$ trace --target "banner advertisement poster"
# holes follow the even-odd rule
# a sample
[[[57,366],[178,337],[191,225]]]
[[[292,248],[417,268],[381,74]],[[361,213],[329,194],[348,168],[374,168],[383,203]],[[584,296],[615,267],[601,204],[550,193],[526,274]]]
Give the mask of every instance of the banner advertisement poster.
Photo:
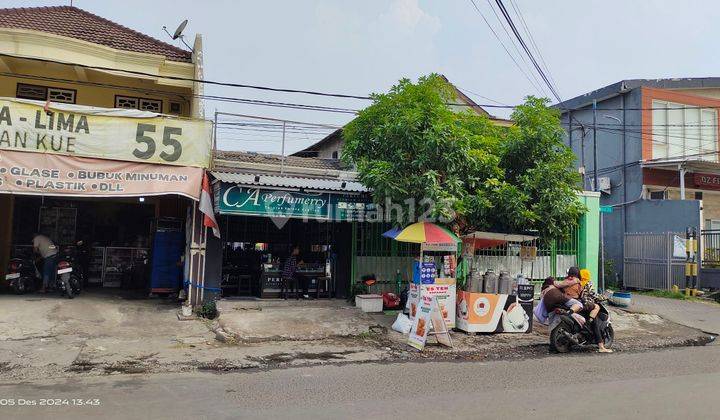
[[[423,295],[417,304],[417,308],[408,339],[408,344],[413,347],[419,350],[423,350],[427,340],[427,336],[431,325],[431,317],[432,305],[434,298],[428,295]]]
[[[207,168],[210,162],[212,126],[210,121],[173,117],[151,112],[126,109],[113,109],[55,103],[47,105],[43,102],[10,98],[0,98],[0,150],[8,150],[150,163]]]
[[[413,320],[417,312],[421,296],[428,296],[437,298],[439,310],[448,328],[454,328],[456,316],[456,280],[452,278],[436,278],[434,284],[416,284],[412,283],[409,285],[408,302],[410,319]]]
[[[430,284],[434,283],[436,276],[436,266],[434,262],[425,262],[415,261],[413,267],[413,282],[419,284]]]
[[[453,348],[452,339],[445,321],[441,313],[437,298],[436,297],[432,299],[432,307],[430,316],[433,329],[433,334],[439,344]]]
[[[81,197],[102,196],[131,197],[176,194],[199,201],[203,172],[203,168],[161,165],[36,153],[1,151],[0,156],[0,193],[58,196],[74,196]]]

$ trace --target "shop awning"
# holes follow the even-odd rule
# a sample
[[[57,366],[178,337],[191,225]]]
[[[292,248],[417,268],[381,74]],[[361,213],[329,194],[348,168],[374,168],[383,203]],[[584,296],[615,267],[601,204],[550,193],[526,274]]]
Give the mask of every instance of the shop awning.
[[[720,173],[720,163],[714,161],[695,158],[679,158],[677,159],[673,159],[651,160],[642,162],[641,165],[644,168],[649,168],[678,171],[679,170],[684,170],[688,172],[699,172],[716,174]]]
[[[287,176],[224,172],[212,171],[213,177],[223,182],[248,186],[274,187],[298,189],[357,193],[369,191],[359,182],[350,180],[319,178],[293,177]]]
[[[198,201],[204,169],[197,167],[185,167],[58,155],[52,154],[11,151],[3,150],[0,154],[0,193],[24,195],[35,195],[81,197],[133,197],[167,195],[180,195]]]
[[[485,232],[480,232],[478,231],[462,236],[463,244],[471,244],[475,249],[492,248],[510,242],[520,243],[525,242],[529,242],[537,239],[539,237],[528,235]]]

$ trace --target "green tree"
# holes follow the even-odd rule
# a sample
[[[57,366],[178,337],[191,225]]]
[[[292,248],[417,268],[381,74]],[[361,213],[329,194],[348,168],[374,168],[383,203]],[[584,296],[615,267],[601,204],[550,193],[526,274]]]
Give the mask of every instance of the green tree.
[[[561,236],[574,224],[583,208],[575,198],[578,183],[577,176],[571,171],[572,153],[562,145],[562,132],[557,113],[547,107],[545,101],[531,98],[514,112],[515,127],[508,128],[496,126],[490,120],[467,109],[448,105],[457,101],[455,89],[443,78],[433,74],[419,79],[416,84],[404,78],[387,93],[373,95],[373,104],[360,112],[357,118],[347,125],[343,132],[345,142],[342,159],[357,168],[362,182],[372,190],[375,201],[380,204],[391,202],[404,208],[407,219],[398,222],[408,222],[424,215],[454,224],[461,232],[477,230],[514,231],[537,229],[543,233]],[[415,213],[411,212],[408,200],[415,203]]]

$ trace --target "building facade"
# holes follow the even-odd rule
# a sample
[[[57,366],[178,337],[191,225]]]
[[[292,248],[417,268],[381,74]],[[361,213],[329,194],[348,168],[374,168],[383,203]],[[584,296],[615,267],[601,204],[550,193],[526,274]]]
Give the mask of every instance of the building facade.
[[[46,233],[60,246],[72,247],[79,239],[91,244],[90,282],[105,287],[129,286],[170,293],[182,287],[182,271],[177,262],[184,258],[185,229],[194,226],[187,218],[196,211],[204,170],[210,166],[212,124],[202,119],[201,86],[192,80],[202,78],[202,39],[197,35],[192,52],[168,44],[73,6],[49,7],[0,9],[0,129],[0,274],[5,270],[9,257],[24,257],[34,232]],[[136,269],[141,260],[147,267]]]
[[[700,231],[720,228],[720,165],[718,161],[718,109],[720,105],[720,78],[691,78],[683,79],[625,80],[563,102],[556,106],[562,111],[562,122],[567,131],[566,144],[574,150],[578,170],[584,175],[584,188],[592,190],[597,176],[602,205],[611,207],[614,211],[603,215],[606,267],[622,278],[624,262],[631,252],[625,249],[626,234],[645,233],[684,233],[688,227]],[[700,287],[717,287],[713,270],[702,270]],[[684,288],[683,272],[678,272],[670,282]],[[710,244],[708,240],[701,247],[700,257],[706,256]]]

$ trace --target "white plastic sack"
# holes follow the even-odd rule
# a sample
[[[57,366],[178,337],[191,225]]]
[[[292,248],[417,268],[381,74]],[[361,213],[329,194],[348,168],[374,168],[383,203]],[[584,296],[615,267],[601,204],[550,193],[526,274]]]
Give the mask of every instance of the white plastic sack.
[[[411,330],[412,324],[408,316],[402,313],[398,313],[397,319],[395,321],[392,326],[392,329],[403,334],[409,334],[410,330]]]

